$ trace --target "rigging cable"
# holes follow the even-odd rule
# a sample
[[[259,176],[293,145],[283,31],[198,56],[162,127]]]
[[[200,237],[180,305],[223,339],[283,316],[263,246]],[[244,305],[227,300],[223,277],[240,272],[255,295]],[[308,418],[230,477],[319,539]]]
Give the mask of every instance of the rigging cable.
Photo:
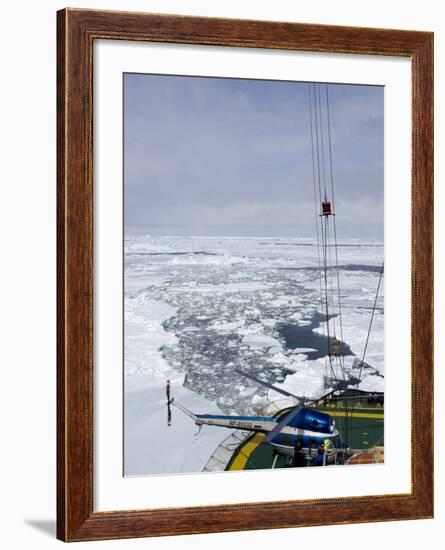
[[[384,271],[384,262],[382,262],[376,293],[372,310],[371,317],[365,344],[362,357],[359,374],[359,381],[357,384],[357,388],[360,383],[360,379],[364,365],[365,358],[369,341],[370,334],[376,308],[379,292]]]
[[[331,235],[329,223],[327,225],[327,254],[329,270],[329,289],[331,298],[332,306],[331,313],[335,308],[335,297],[333,279],[333,275],[332,271],[333,269],[332,265],[331,244]],[[335,323],[336,316],[333,316],[332,320],[333,328],[333,335],[336,339],[336,321]]]
[[[334,188],[333,165],[332,142],[331,136],[330,113],[329,95],[328,88],[328,83],[325,84],[326,98],[327,121],[328,133],[329,154],[330,174],[332,200],[332,204],[334,213],[335,215],[335,197]],[[341,297],[339,273],[338,250],[337,242],[336,219],[334,214],[333,224],[334,234],[334,241],[336,272],[337,281],[338,299],[339,322],[340,328],[340,338],[343,343],[343,329],[342,316]],[[344,357],[343,359],[343,370],[344,368]]]
[[[329,285],[330,287],[333,307],[335,307],[334,288],[333,280],[335,276],[333,272],[333,264],[331,254],[331,240],[329,226],[328,215],[325,219],[324,243],[325,255],[325,280],[326,304],[328,301]],[[318,87],[318,101],[320,125],[320,138],[322,154],[323,179],[324,183],[324,200],[327,201],[327,191],[324,142],[323,114],[321,98],[321,84]],[[332,199],[334,199],[334,186],[333,174],[332,151],[332,143],[330,127],[330,117],[329,100],[326,105],[327,131],[328,135],[330,174]],[[337,295],[340,299],[340,288],[338,268],[338,256],[336,232],[335,217],[334,200],[332,202],[333,209],[334,239],[333,245],[335,249],[335,255],[336,263],[335,263],[337,278]],[[337,357],[343,379],[345,380],[344,362],[340,353]],[[341,311],[341,303],[339,300],[338,309],[338,313],[341,329],[341,342],[343,341]],[[336,339],[336,314],[332,319],[333,333],[334,339]],[[326,322],[328,328],[330,323],[327,306],[327,317]],[[331,358],[331,349],[329,349],[329,355]],[[327,83],[325,86],[327,91]]]
[[[318,131],[318,121],[317,108],[316,93],[315,84],[313,84],[314,98],[314,106],[315,128],[315,135],[316,139],[315,141],[316,145],[317,159],[317,171],[318,179],[319,199],[321,200],[322,195],[321,186],[320,160],[319,142]],[[320,225],[322,229],[322,224],[320,220]]]
[[[327,287],[327,268],[326,245],[326,227],[327,219],[325,219],[325,224],[320,220],[322,243],[324,276],[325,286],[325,300],[326,320],[327,342],[327,353],[329,364],[333,379],[335,379],[335,372],[332,364],[332,360],[330,346],[329,321],[329,309]],[[318,185],[320,200],[322,196],[321,187],[320,154],[320,143],[323,148],[323,139],[319,140],[319,123],[320,125],[320,135],[322,131],[321,116],[317,107],[317,97],[315,84],[313,84],[314,98],[315,131],[316,142],[317,162]],[[326,193],[326,186],[324,186],[325,195]]]
[[[321,99],[320,88],[319,84],[317,88],[318,92],[318,106],[319,110],[320,130],[320,135],[321,153],[323,173],[324,198],[326,199],[327,197],[326,176],[325,163],[324,140],[323,137],[324,130],[323,132],[322,113]]]
[[[384,262],[383,260],[381,267],[378,283],[374,300],[371,316],[364,348],[359,372],[358,381],[356,385],[357,390],[361,382],[361,377],[362,373],[370,335],[379,294],[382,279],[384,271]],[[355,406],[355,402],[353,400],[352,406],[350,412],[351,420],[354,410]]]
[[[317,188],[315,164],[314,127],[313,120],[311,83],[308,84],[309,100],[310,123],[311,135],[312,170],[314,195],[314,209],[316,230],[317,244],[318,279],[319,280],[320,298],[320,310],[323,310],[323,297],[321,263],[320,241],[319,218],[317,206],[320,202],[317,192]],[[327,355],[324,356],[325,370],[325,375],[327,376],[328,367],[327,366]],[[325,334],[325,330],[323,324],[322,327],[323,337]]]
[[[315,167],[314,139],[313,124],[312,105],[311,88],[310,83],[308,88],[309,94],[310,120],[311,137],[312,167],[314,198],[315,222],[316,227],[317,247],[317,256],[319,275],[320,299],[320,303],[322,306],[323,294],[322,289],[321,266],[320,244],[320,240],[318,223],[318,219],[317,204],[319,203],[316,186]]]

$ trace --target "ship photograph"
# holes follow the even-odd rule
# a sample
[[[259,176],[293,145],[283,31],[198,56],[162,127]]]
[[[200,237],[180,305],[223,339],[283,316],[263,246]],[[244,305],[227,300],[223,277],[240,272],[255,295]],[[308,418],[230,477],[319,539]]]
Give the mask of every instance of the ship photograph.
[[[384,323],[384,87],[336,83],[125,73],[123,82],[124,224],[124,412],[124,477],[311,467],[353,467],[358,464],[384,463],[384,408],[385,386]]]

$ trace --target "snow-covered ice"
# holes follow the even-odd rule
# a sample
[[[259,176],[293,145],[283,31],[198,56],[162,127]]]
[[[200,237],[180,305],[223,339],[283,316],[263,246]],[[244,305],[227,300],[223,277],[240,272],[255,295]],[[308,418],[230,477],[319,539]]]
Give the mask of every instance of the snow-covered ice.
[[[124,469],[125,475],[131,476],[153,474],[185,473],[202,471],[213,451],[230,433],[226,428],[204,426],[197,436],[198,429],[190,419],[172,406],[172,426],[167,426],[167,412],[165,402],[165,384],[145,388],[139,391],[131,391],[125,393]],[[194,410],[214,414],[222,414],[215,404],[178,384],[173,389],[175,398],[181,403]]]
[[[224,428],[204,427],[199,436],[195,437],[197,429],[192,420],[173,407],[173,426],[166,427],[165,381],[171,379],[173,394],[178,402],[197,413],[254,414],[278,394],[248,380],[236,373],[234,369],[241,369],[298,395],[314,397],[323,393],[326,370],[326,317],[320,304],[320,286],[316,244],[311,239],[269,238],[126,236],[125,245],[125,382],[124,447],[126,476],[201,471],[213,451],[231,432]],[[337,316],[330,320],[338,338],[343,335],[345,362],[351,369],[354,360],[362,356],[383,257],[383,246],[380,242],[349,240],[341,242],[338,251],[340,270],[342,327]],[[382,284],[367,352],[360,387],[369,390],[384,390],[384,356],[383,352],[384,318]],[[339,298],[331,291],[334,305]]]

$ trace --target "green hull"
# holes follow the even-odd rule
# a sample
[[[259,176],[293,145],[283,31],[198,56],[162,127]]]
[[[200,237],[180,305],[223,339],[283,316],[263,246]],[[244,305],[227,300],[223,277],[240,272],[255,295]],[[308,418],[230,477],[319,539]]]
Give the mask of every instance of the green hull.
[[[368,408],[356,406],[353,412],[340,406],[334,407],[321,407],[316,409],[331,415],[334,419],[336,425],[350,449],[358,450],[371,448],[375,445],[384,446],[384,409],[379,407]],[[263,444],[264,434],[252,433],[235,451],[225,470],[245,470],[279,468],[285,467],[288,462],[287,457],[275,454],[272,446],[268,444]]]

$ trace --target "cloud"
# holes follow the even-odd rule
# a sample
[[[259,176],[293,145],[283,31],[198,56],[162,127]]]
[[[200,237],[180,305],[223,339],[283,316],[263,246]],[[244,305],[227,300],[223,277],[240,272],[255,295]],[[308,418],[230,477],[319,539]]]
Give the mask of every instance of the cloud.
[[[153,227],[181,226],[183,232],[196,230],[198,218],[201,233],[216,234],[233,226],[241,234],[251,234],[255,227],[271,234],[289,234],[289,225],[296,234],[309,228],[309,212],[313,212],[312,154],[310,136],[308,84],[300,83],[147,75],[125,75],[124,156],[125,225],[133,227]],[[335,85],[329,87],[333,159],[336,199],[348,204],[346,233],[354,236],[363,230],[361,204],[372,201],[382,211],[383,199],[383,89],[376,87]]]

